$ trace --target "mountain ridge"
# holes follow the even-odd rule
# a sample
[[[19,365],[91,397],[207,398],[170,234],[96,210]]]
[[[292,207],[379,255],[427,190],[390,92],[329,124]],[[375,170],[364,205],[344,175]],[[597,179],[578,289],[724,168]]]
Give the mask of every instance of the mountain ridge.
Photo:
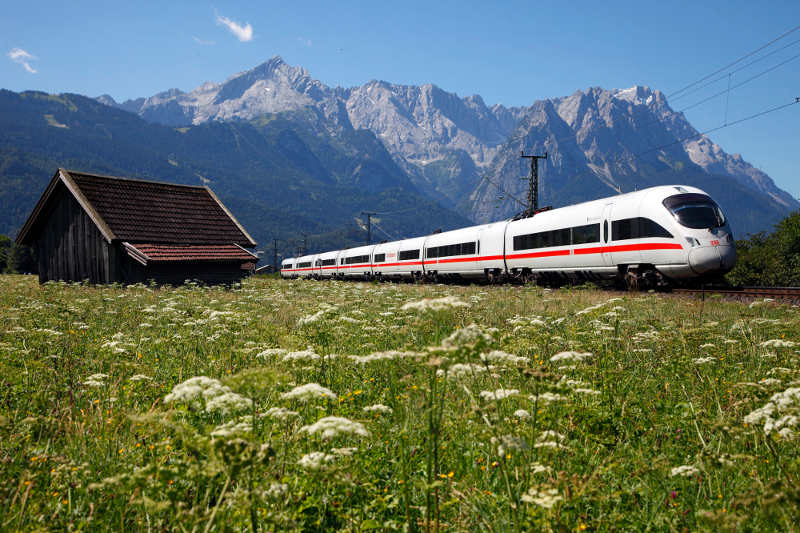
[[[800,203],[775,185],[769,176],[746,162],[740,154],[728,154],[706,136],[701,136],[682,113],[672,110],[662,92],[643,86],[609,90],[598,87],[575,91],[572,95],[536,101],[529,106],[509,107],[498,104],[487,106],[481,95],[459,96],[430,83],[417,86],[374,80],[352,88],[330,87],[312,77],[306,69],[288,64],[278,55],[250,70],[240,72],[219,83],[206,82],[190,92],[172,90],[114,105],[134,112],[146,120],[173,126],[253,119],[261,115],[315,108],[329,120],[328,132],[365,129],[376,135],[419,191],[479,223],[514,214],[521,207],[510,203],[495,210],[497,196],[524,195],[525,163],[516,156],[521,149],[547,151],[552,155],[542,166],[542,200],[552,202],[581,195],[563,194],[565,184],[582,185],[586,194],[659,184],[667,177],[701,179],[713,183],[735,182],[739,191],[734,208],[744,203],[748,190],[758,197],[758,213],[770,213],[761,227],[765,228],[782,215],[800,207]],[[756,214],[740,226],[747,231],[760,229]]]

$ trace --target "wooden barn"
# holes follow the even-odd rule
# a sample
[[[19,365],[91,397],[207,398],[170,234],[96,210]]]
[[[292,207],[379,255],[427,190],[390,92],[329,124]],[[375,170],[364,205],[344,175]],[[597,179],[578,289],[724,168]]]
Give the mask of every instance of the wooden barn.
[[[17,243],[32,246],[37,252],[40,284],[49,280],[84,281],[101,284],[116,283],[128,284],[153,280],[159,284],[181,285],[186,279],[211,284],[236,282],[254,270],[258,257],[249,250],[257,244],[208,187],[182,185],[98,175],[58,169],[16,239]]]

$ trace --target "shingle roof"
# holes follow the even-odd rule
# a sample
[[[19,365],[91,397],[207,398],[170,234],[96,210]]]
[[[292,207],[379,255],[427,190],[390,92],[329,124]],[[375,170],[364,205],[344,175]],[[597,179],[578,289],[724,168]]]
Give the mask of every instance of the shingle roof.
[[[206,187],[197,187],[128,179],[112,178],[70,171],[70,175],[88,200],[119,240],[133,242],[152,242],[194,244],[212,244],[235,243],[245,246],[253,246],[252,242]]]
[[[115,240],[137,243],[158,243],[204,245],[223,245],[236,244],[246,247],[254,247],[256,243],[209,188],[105,176],[59,169],[17,238],[18,242],[25,242],[49,196],[59,183],[63,183],[81,204],[109,242]]]
[[[124,242],[125,249],[131,257],[145,265],[152,262],[201,261],[225,262],[257,261],[257,256],[235,244],[225,245],[202,245],[144,244],[140,243],[134,244]]]

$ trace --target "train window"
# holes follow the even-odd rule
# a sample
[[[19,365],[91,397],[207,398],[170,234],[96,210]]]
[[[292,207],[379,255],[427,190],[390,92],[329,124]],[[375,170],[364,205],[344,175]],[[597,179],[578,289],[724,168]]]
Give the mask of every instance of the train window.
[[[572,228],[572,244],[582,244],[599,242],[600,238],[600,224],[590,224],[588,225],[580,226]]]
[[[318,267],[322,265],[322,261],[319,259],[317,259],[316,262],[315,266]]]
[[[373,260],[374,263],[380,263],[385,262],[385,253],[380,253],[382,254],[375,254]]]
[[[369,263],[369,255],[363,255],[359,256],[354,256],[346,258],[345,261],[346,264],[367,263]]]
[[[694,229],[712,228],[725,226],[726,221],[724,215],[718,205],[709,197],[702,194],[688,193],[671,196],[665,199],[663,204],[673,215],[681,225]]]
[[[291,263],[285,263],[283,266],[284,269],[291,269],[293,268],[293,264]]]
[[[446,257],[462,255],[470,255],[476,253],[476,242],[468,242],[466,243],[454,244],[435,247],[431,247],[426,250],[426,257],[429,258]]]
[[[321,265],[324,266],[336,265],[335,264],[335,259],[333,258],[331,259],[325,259],[321,261]]]
[[[553,236],[553,242],[552,246],[565,246],[571,244],[571,235],[570,228],[564,228],[566,229],[555,230],[552,232]]]
[[[603,226],[603,240],[604,242],[608,242],[609,238],[608,233],[608,221],[604,219]]]
[[[664,228],[654,221],[646,218],[638,217],[612,221],[612,240],[625,240],[650,237],[673,238],[673,236]]]
[[[399,260],[405,260],[418,259],[420,256],[420,252],[419,248],[414,250],[400,251],[398,256]]]
[[[311,267],[312,263],[310,262],[301,262],[296,264],[297,268],[307,268]]]

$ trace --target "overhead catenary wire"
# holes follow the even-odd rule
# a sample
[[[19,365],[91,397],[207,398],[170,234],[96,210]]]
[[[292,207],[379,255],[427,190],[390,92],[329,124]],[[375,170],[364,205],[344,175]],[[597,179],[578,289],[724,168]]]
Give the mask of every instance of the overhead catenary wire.
[[[663,145],[651,148],[647,150],[629,155],[633,157],[637,157],[675,145],[696,137],[698,137],[736,125],[762,116],[794,105],[800,104],[800,97],[796,97],[793,101],[770,108],[740,119],[700,132],[672,141]]]
[[[799,43],[800,43],[800,39],[798,39],[766,54],[738,68],[726,73],[721,76],[709,81],[701,86],[696,87],[677,96],[671,98],[672,102],[676,101],[712,85],[722,80],[731,75],[746,69],[755,64]]]
[[[761,46],[750,52],[742,56],[725,66],[703,77],[666,96],[670,98],[684,92],[698,84],[703,82],[716,75],[726,71],[733,66],[750,57],[800,29],[800,25],[798,25]]]
[[[679,110],[680,113],[694,108],[713,99],[717,98],[727,93],[761,77],[762,76],[800,57],[800,53],[799,53],[747,79],[732,86],[728,89],[722,90],[693,104]]]

